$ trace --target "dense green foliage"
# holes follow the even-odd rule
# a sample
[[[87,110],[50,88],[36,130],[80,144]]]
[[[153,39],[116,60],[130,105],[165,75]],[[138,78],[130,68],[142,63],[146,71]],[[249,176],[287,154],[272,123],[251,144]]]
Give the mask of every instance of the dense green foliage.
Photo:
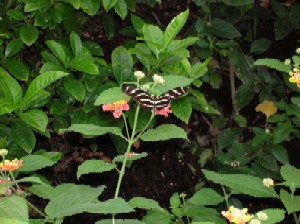
[[[112,0],[8,0],[0,2],[0,149],[7,149],[8,153],[0,150],[0,155],[3,160],[0,166],[0,224],[53,223],[62,223],[65,217],[81,213],[111,214],[111,219],[98,220],[97,224],[111,223],[130,224],[147,223],[173,224],[179,223],[208,224],[222,224],[227,222],[220,212],[232,205],[241,208],[249,206],[243,199],[261,200],[274,199],[282,208],[267,206],[262,211],[269,217],[259,223],[278,223],[289,220],[299,223],[300,196],[295,193],[300,186],[300,170],[291,165],[286,144],[300,139],[300,53],[299,48],[286,62],[261,56],[279,41],[284,39],[300,27],[300,4],[284,4],[275,0],[259,5],[250,0],[239,1],[233,0],[214,1],[210,0],[196,0],[192,2],[193,9],[183,10],[164,26],[146,17],[142,18],[136,10],[138,4],[151,7],[162,3],[158,1]],[[121,91],[122,84],[132,84],[157,96],[177,87],[190,87],[183,96],[171,102],[172,114],[181,122],[188,123],[193,113],[201,113],[211,121],[211,127],[215,130],[214,143],[210,145],[201,144],[194,138],[188,147],[199,158],[198,163],[205,180],[198,184],[192,196],[187,198],[182,192],[175,193],[170,199],[170,209],[162,208],[155,200],[142,197],[135,197],[129,200],[122,199],[119,195],[123,177],[128,163],[146,157],[147,153],[135,154],[131,152],[133,145],[139,140],[147,142],[162,141],[178,138],[188,142],[187,132],[174,124],[157,124],[158,113],[168,116],[169,108],[161,112],[146,110],[132,100],[127,104],[130,97]],[[40,136],[50,138],[54,135],[61,135],[68,132],[77,132],[88,138],[109,134],[113,139],[118,155],[109,163],[99,160],[87,160],[78,167],[77,178],[90,173],[109,172],[118,172],[119,176],[114,198],[99,202],[98,197],[103,193],[105,186],[92,187],[70,183],[53,186],[37,171],[54,165],[62,158],[60,153],[37,148],[36,144]],[[118,44],[109,55],[104,54],[106,48],[82,33],[95,17],[100,18],[104,38],[108,41],[118,35],[123,44]],[[224,91],[222,87],[224,78],[230,81],[231,104],[224,108],[219,104],[220,99],[207,100],[200,90],[204,84],[217,91]],[[137,208],[147,210],[146,215],[140,220],[118,219],[118,214],[134,212]],[[243,109],[265,113],[265,124],[249,120]],[[45,209],[40,211],[25,198],[33,194],[47,201]],[[4,159],[11,160],[15,158],[22,160],[22,165],[17,171],[6,169]],[[268,24],[272,24],[270,32],[274,34],[274,39],[258,36]],[[227,73],[221,72],[220,58],[227,60],[229,69]],[[117,30],[117,20],[126,21],[127,26]],[[259,207],[253,213],[255,219],[259,219],[258,211],[263,208]],[[251,133],[249,138],[241,140],[244,132]],[[152,79],[156,73],[163,81]],[[29,210],[34,210],[36,214],[29,214]],[[275,187],[268,180],[275,181]],[[143,75],[137,76],[140,69]],[[223,111],[231,111],[229,115]]]

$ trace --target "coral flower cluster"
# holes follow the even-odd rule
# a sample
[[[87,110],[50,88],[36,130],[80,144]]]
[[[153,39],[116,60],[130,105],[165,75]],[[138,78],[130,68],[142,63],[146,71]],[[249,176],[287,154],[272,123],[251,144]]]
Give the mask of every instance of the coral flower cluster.
[[[222,211],[221,214],[225,217],[231,222],[237,224],[245,224],[253,218],[253,215],[248,214],[248,210],[247,208],[241,209],[233,207],[235,206],[230,206],[229,210],[227,211]]]
[[[128,100],[121,100],[110,104],[106,104],[102,105],[103,112],[104,111],[113,111],[113,114],[114,118],[119,118],[121,115],[122,111],[126,111],[129,110]]]
[[[14,171],[18,169],[22,164],[22,160],[15,159],[13,160],[4,160],[4,162],[1,162],[0,165],[0,170],[5,171]]]

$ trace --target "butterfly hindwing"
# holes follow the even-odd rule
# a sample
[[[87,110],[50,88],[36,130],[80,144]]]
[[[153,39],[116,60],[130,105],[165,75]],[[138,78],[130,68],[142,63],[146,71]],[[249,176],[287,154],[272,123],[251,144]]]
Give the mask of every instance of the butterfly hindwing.
[[[127,85],[123,85],[122,90],[127,94],[136,100],[140,105],[142,107],[146,109],[155,111],[156,110],[161,110],[169,105],[173,100],[178,98],[183,95],[186,91],[186,87],[178,87],[174,89],[168,91],[159,96],[152,96],[148,93],[134,86]]]

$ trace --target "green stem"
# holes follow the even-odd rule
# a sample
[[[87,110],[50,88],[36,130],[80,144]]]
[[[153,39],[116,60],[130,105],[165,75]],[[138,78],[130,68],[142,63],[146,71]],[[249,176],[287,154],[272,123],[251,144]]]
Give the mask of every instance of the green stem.
[[[126,130],[127,140],[128,142],[130,137],[129,134],[128,125],[127,124],[125,115],[122,111],[122,116],[124,120],[125,128]]]
[[[121,169],[119,173],[119,176],[116,189],[114,198],[117,198],[119,193],[120,188],[123,176],[124,176],[125,170],[126,165],[128,157],[128,153],[130,152],[131,147],[133,144],[135,139],[134,137],[137,123],[138,117],[140,106],[138,106],[136,110],[134,121],[134,123],[131,137],[128,142],[128,146],[126,152],[124,156],[124,158]]]

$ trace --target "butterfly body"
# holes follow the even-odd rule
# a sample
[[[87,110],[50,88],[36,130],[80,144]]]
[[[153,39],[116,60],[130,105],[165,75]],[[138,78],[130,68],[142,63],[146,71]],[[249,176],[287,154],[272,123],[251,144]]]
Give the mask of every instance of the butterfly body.
[[[187,88],[183,87],[178,87],[174,89],[168,91],[159,96],[154,96],[134,86],[127,85],[123,85],[122,90],[127,94],[136,100],[140,105],[142,107],[146,109],[155,111],[156,110],[161,110],[169,105],[173,100],[178,98],[183,95],[186,91]]]

